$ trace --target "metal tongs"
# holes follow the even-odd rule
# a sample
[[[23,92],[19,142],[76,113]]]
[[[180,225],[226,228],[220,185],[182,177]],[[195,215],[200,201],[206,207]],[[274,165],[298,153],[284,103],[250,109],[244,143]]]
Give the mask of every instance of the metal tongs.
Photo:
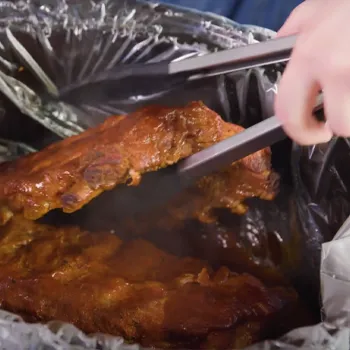
[[[167,74],[188,74],[187,79],[192,80],[225,73],[271,64],[284,62],[288,61],[296,41],[296,36],[289,36],[233,49],[209,54],[178,61],[172,62],[166,66],[156,67],[160,71],[167,71]],[[286,135],[279,120],[274,116],[255,125],[236,135],[218,143],[187,158],[178,163],[176,170],[179,175],[189,178],[203,176],[208,174],[230,164],[235,161],[284,139]],[[323,98],[320,94],[315,106],[315,112],[321,109],[323,105]]]

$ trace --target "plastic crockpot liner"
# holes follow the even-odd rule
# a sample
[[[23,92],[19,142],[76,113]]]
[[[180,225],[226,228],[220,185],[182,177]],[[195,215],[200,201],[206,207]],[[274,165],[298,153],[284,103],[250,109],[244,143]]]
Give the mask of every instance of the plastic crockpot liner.
[[[122,80],[112,74],[114,67],[125,64],[177,59],[269,39],[274,33],[262,28],[243,26],[218,16],[175,7],[132,0],[96,1],[30,0],[24,1],[0,1],[0,89],[2,96],[0,103],[0,161],[11,159],[40,148],[56,140],[73,135],[102,121],[106,116],[130,112],[144,105],[156,103],[172,106],[182,105],[192,100],[203,100],[205,104],[216,111],[226,120],[248,126],[272,114],[273,100],[283,66],[266,67],[188,83],[182,86],[172,87],[165,81],[148,80],[144,78]],[[348,168],[350,161],[350,147],[346,140],[334,139],[329,144],[311,147],[299,147],[286,141],[273,146],[273,168],[281,174],[281,190],[276,199],[270,202],[252,200],[247,215],[232,218],[240,245],[250,256],[251,273],[257,272],[256,266],[269,269],[273,266],[295,286],[302,300],[324,320],[318,325],[294,330],[278,340],[254,345],[249,349],[349,349],[350,340],[348,326],[350,263],[347,253],[350,248],[349,230],[347,224],[341,228],[350,211]],[[139,345],[126,344],[121,338],[108,335],[85,335],[73,326],[54,321],[46,325],[25,323],[20,317],[0,310],[0,348],[8,349],[141,349]],[[120,189],[117,197],[114,190],[98,198],[75,215],[69,215],[70,220],[89,227],[100,228],[106,223],[110,226],[117,225],[125,207],[136,204]],[[165,249],[178,249],[177,253],[188,254],[200,250],[200,258],[212,261],[214,265],[230,265],[235,252],[222,237],[212,236],[205,242],[192,246],[191,236],[167,235],[166,241],[158,242]],[[97,84],[91,83],[100,72],[108,78]],[[126,96],[125,90],[135,92]],[[64,218],[50,218],[59,222]]]

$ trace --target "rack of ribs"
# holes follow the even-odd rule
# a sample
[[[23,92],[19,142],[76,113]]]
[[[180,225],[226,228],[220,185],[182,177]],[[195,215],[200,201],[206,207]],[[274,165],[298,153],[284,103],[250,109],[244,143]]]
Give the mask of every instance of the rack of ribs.
[[[290,320],[297,315],[297,294],[286,287],[268,287],[251,275],[234,273],[223,267],[213,272],[206,262],[192,258],[182,258],[166,253],[147,241],[141,240],[123,242],[114,234],[103,232],[92,233],[75,227],[59,228],[16,217],[0,229],[0,307],[24,316],[26,320],[40,322],[59,320],[72,323],[87,333],[99,332],[122,336],[127,340],[140,343],[145,346],[167,347],[200,349],[205,348],[223,349],[244,347],[262,339],[275,336],[278,331],[286,331],[291,327]]]
[[[138,185],[142,174],[164,168],[213,144],[242,131],[242,127],[223,121],[220,116],[200,102],[194,102],[182,108],[147,107],[125,116],[115,116],[108,118],[105,122],[78,135],[62,140],[36,153],[28,155],[12,162],[0,164],[0,223],[5,224],[15,213],[22,213],[25,218],[36,220],[51,210],[59,208],[68,213],[76,211],[104,191],[112,189],[119,184]],[[269,149],[264,149],[235,163],[223,173],[218,173],[200,180],[198,187],[206,199],[202,200],[204,211],[208,212],[208,201],[214,205],[228,208],[234,212],[243,213],[247,209],[241,202],[248,197],[273,198],[276,190],[276,176],[271,170]]]

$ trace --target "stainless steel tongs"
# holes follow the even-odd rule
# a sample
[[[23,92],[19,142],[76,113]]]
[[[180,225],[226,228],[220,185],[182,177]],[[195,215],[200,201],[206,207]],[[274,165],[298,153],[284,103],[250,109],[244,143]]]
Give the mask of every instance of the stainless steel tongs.
[[[189,72],[188,79],[198,79],[204,77],[275,63],[284,62],[289,60],[293,48],[296,41],[296,36],[289,36],[260,43],[215,53],[171,63],[168,66],[168,74],[175,74]],[[274,116],[255,125],[236,135],[218,143],[189,157],[178,163],[177,170],[178,174],[187,178],[203,176],[230,164],[235,161],[284,139],[286,136],[279,120]],[[315,105],[315,112],[323,107],[323,98],[321,93]]]
[[[260,43],[189,58],[171,62],[163,62],[154,64],[130,66],[122,73],[127,75],[170,76],[178,77],[185,80],[194,80],[260,66],[288,61],[296,41],[296,36],[289,36]],[[189,178],[203,176],[230,164],[235,161],[266,147],[270,146],[286,137],[281,124],[277,118],[274,116],[255,125],[236,135],[214,145],[179,162],[176,169],[179,176]],[[323,107],[323,99],[321,94],[314,108],[318,110]]]

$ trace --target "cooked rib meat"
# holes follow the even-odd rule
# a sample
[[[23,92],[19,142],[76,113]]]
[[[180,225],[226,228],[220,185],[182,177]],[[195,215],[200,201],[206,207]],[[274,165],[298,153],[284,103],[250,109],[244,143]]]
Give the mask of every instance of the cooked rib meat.
[[[204,177],[198,181],[198,185],[200,194],[200,198],[198,204],[197,212],[199,219],[207,221],[208,219],[212,221],[211,212],[213,208],[228,208],[232,213],[243,214],[247,211],[247,207],[243,202],[245,198],[258,197],[267,200],[272,200],[276,193],[279,179],[278,175],[270,171],[256,172],[252,171],[241,163],[234,164],[229,168],[219,173]]]
[[[169,220],[168,227],[171,222],[179,222],[185,219],[195,218],[202,222],[207,223],[216,221],[213,209],[225,208],[236,214],[243,214],[248,210],[247,205],[243,203],[246,198],[257,197],[267,200],[272,200],[276,193],[279,179],[278,175],[270,171],[264,171],[259,173],[252,171],[241,163],[235,163],[231,167],[212,175],[201,178],[193,188],[180,195],[167,205],[166,210],[168,215],[160,221]]]
[[[133,235],[137,234],[142,235],[148,232],[156,230],[160,230],[168,234],[170,230],[178,230],[185,224],[184,220],[192,219],[196,219],[205,224],[218,222],[215,209],[226,209],[235,214],[244,214],[248,208],[243,199],[254,197],[258,197],[267,200],[272,200],[276,194],[279,182],[279,176],[272,172],[255,173],[243,165],[238,163],[223,171],[200,179],[194,187],[187,190],[174,198],[159,210],[148,211],[131,215],[123,218],[122,222],[118,223],[118,228],[124,232]],[[84,212],[85,217],[90,212],[99,216],[112,217],[111,222],[116,213],[113,209],[108,216],[105,208],[99,203],[90,208],[88,212]]]
[[[91,233],[74,227],[58,228],[16,217],[0,230],[0,307],[18,313],[32,321],[47,321],[56,319],[72,323],[87,332],[102,332],[120,336],[147,346],[227,349],[242,347],[269,336],[280,326],[280,317],[284,310],[296,305],[297,299],[295,291],[280,287],[266,288],[258,279],[246,274],[234,274],[224,267],[213,273],[205,261],[190,258],[181,258],[165,253],[146,241],[140,240],[123,243],[116,235],[109,233]]]
[[[109,190],[122,183],[137,185],[143,173],[153,171],[175,163],[181,159],[243,130],[240,126],[225,122],[215,113],[198,101],[181,108],[147,107],[127,116],[115,116],[108,119],[102,124],[81,134],[56,143],[39,152],[24,157],[11,163],[2,164],[0,168],[0,199],[2,206],[0,217],[3,223],[7,222],[15,212],[22,212],[26,218],[36,220],[52,209],[61,208],[67,213],[74,212],[105,190]],[[270,171],[270,152],[267,148],[238,162],[237,173],[243,168],[264,177],[268,183]],[[223,204],[227,206],[232,204],[240,209],[240,200],[246,196],[258,196],[262,194],[262,189],[253,187],[252,191],[235,193],[236,199]]]

